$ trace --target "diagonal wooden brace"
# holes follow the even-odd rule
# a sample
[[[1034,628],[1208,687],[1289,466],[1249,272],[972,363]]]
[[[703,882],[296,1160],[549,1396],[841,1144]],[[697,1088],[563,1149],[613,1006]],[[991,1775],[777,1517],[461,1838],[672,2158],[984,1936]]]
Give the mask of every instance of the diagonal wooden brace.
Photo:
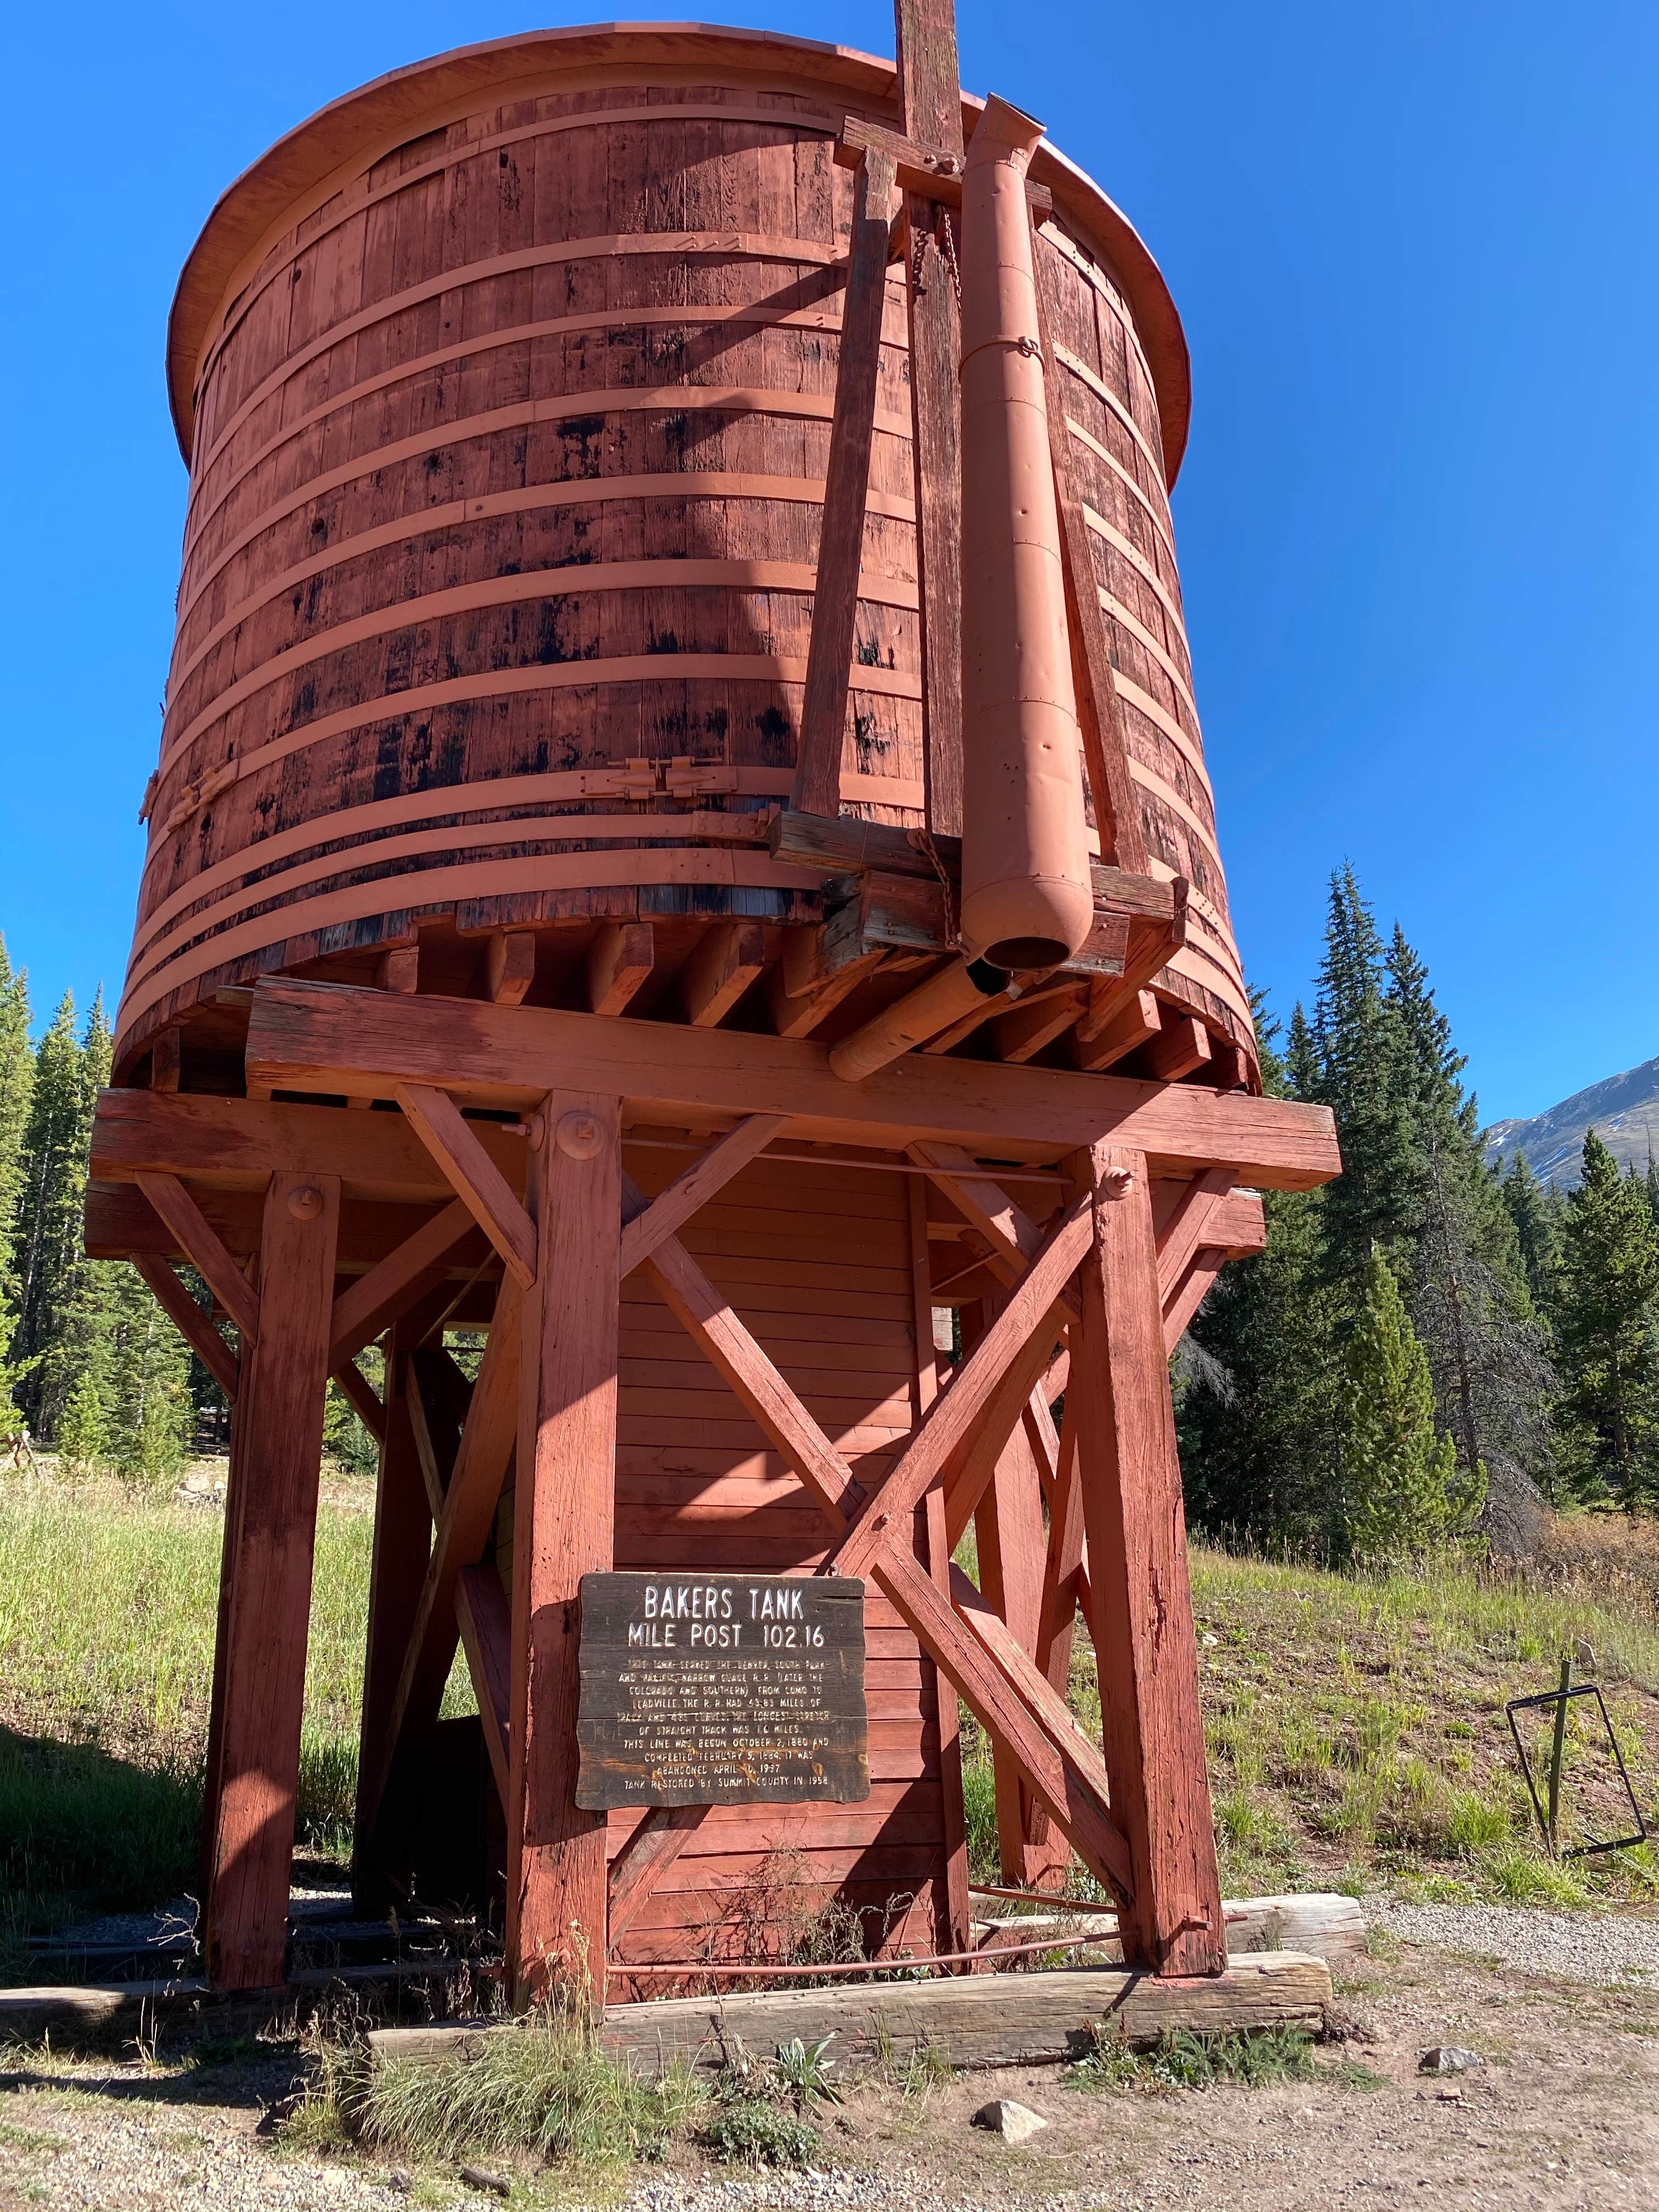
[[[134,1178],[152,1206],[173,1233],[240,1333],[246,1345],[257,1343],[259,1322],[259,1299],[179,1178],[171,1174],[140,1172]]]
[[[436,1719],[457,1644],[456,1593],[459,1574],[482,1557],[515,1442],[521,1340],[521,1291],[510,1273],[503,1279],[453,1468],[439,1510],[431,1554],[394,1703],[380,1772],[368,1778],[359,1815],[371,1829],[382,1805],[393,1764],[403,1741],[428,1729]]]
[[[400,1302],[407,1292],[410,1305],[422,1295],[422,1279],[474,1225],[471,1208],[459,1198],[441,1211],[335,1299],[331,1328],[331,1363],[335,1368],[348,1360],[408,1309]]]
[[[399,1106],[477,1223],[489,1238],[522,1290],[531,1287],[536,1276],[536,1237],[527,1213],[447,1092],[430,1086],[401,1082],[394,1091]]]
[[[166,1260],[138,1256],[132,1263],[219,1387],[228,1402],[235,1403],[240,1382],[240,1364],[235,1351],[226,1342],[209,1315],[191,1296]]]
[[[787,1127],[787,1116],[758,1115],[748,1116],[708,1148],[653,1201],[639,1200],[643,1211],[631,1212],[623,1233],[619,1264],[623,1278],[644,1263],[665,1240],[674,1234]]]

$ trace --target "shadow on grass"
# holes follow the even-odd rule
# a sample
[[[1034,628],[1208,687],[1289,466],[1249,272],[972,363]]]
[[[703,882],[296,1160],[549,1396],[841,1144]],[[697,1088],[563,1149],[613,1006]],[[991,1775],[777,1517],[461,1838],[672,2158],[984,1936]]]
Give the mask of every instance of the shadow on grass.
[[[94,1745],[23,1735],[0,1727],[0,1969],[21,1963],[24,1940],[91,1913],[151,1910],[195,1885],[199,1850],[202,1780],[198,1767],[124,1760]]]

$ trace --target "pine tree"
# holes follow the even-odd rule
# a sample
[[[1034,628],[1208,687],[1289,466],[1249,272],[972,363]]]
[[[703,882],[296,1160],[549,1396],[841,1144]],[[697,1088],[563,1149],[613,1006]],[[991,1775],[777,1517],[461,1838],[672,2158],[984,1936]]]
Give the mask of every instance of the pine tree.
[[[1566,1386],[1562,1409],[1573,1443],[1575,1487],[1590,1502],[1617,1502],[1629,1510],[1659,1500],[1659,1239],[1644,1182],[1621,1176],[1609,1151],[1592,1128],[1585,1134],[1582,1182],[1569,1196],[1557,1279],[1556,1326]]]
[[[1327,1279],[1322,1229],[1323,1192],[1265,1194],[1267,1237],[1264,1251],[1225,1269],[1193,1325],[1191,1336],[1206,1359],[1181,1395],[1178,1414],[1188,1513],[1194,1523],[1215,1535],[1330,1555],[1341,1534],[1332,1510],[1342,1425],[1336,1336],[1340,1305]],[[1258,999],[1255,1008],[1264,1088],[1270,1096],[1292,1094],[1297,1071],[1305,1078],[1313,1066],[1310,1030],[1299,1006],[1293,1014],[1285,1061],[1275,1052],[1276,1030]]]
[[[1373,1245],[1380,1244],[1395,1267],[1407,1267],[1422,1214],[1423,1175],[1412,1112],[1417,1086],[1410,1039],[1395,1000],[1386,994],[1382,945],[1351,866],[1345,864],[1331,878],[1325,945],[1310,1040],[1316,1071],[1304,1092],[1334,1109],[1343,1156],[1343,1174],[1327,1188],[1323,1208],[1328,1268],[1357,1311]]]
[[[55,1439],[59,1421],[87,1366],[97,1366],[108,1334],[107,1286],[113,1278],[113,1267],[88,1261],[83,1251],[82,1219],[90,1137],[98,1091],[108,1082],[111,1060],[111,1037],[100,991],[94,1000],[72,1066],[58,1076],[66,1093],[58,1119],[64,1147],[53,1171],[46,1208],[46,1278],[39,1309],[39,1334],[33,1347],[40,1363],[33,1379],[35,1422],[44,1436]]]
[[[1548,1407],[1556,1386],[1544,1335],[1533,1309],[1515,1228],[1481,1146],[1476,1102],[1462,1085],[1466,1060],[1457,1053],[1423,963],[1396,924],[1386,960],[1389,989],[1408,1049],[1405,1080],[1421,1196],[1421,1215],[1407,1281],[1413,1325],[1429,1358],[1439,1425],[1452,1436],[1466,1482],[1485,1468],[1487,1531],[1507,1554],[1529,1553],[1534,1547],[1553,1455]]]
[[[80,1213],[87,1146],[82,1126],[81,1051],[75,1036],[73,997],[66,993],[35,1054],[34,1078],[23,1145],[15,1237],[19,1312],[12,1355],[31,1363],[20,1394],[32,1425],[40,1429],[44,1392],[41,1365],[63,1332],[80,1236]]]
[[[58,1424],[57,1443],[61,1461],[66,1467],[81,1471],[93,1471],[106,1457],[108,1441],[103,1397],[97,1375],[89,1364],[82,1370]]]
[[[194,1416],[188,1388],[189,1348],[136,1270],[119,1262],[106,1264],[110,1274],[109,1327],[103,1401],[114,1462],[124,1475],[161,1481],[176,1474],[185,1457]]]
[[[15,1436],[24,1417],[14,1393],[23,1377],[21,1348],[15,1362],[12,1346],[21,1318],[21,1287],[16,1233],[24,1176],[24,1142],[29,1119],[33,1079],[33,1055],[28,1038],[30,1013],[26,973],[12,971],[3,940],[0,937],[0,1440]]]
[[[1554,1277],[1565,1215],[1565,1204],[1558,1192],[1538,1182],[1524,1154],[1514,1153],[1500,1183],[1504,1202],[1514,1227],[1520,1257],[1534,1309],[1547,1322],[1554,1295]]]
[[[1345,1355],[1346,1431],[1343,1472],[1344,1531],[1353,1559],[1364,1563],[1427,1552],[1467,1525],[1483,1501],[1484,1472],[1459,1471],[1453,1437],[1437,1434],[1433,1389],[1428,1358],[1412,1327],[1397,1279],[1380,1249],[1368,1261],[1364,1305]]]

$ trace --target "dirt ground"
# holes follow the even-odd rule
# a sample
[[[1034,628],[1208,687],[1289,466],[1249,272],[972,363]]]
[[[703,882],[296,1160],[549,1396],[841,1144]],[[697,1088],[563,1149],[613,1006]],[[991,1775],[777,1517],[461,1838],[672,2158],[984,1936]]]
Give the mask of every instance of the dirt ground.
[[[661,2166],[592,2175],[514,2173],[512,2202],[530,2205],[634,2206],[640,2212],[734,2212],[750,2205],[895,2212],[957,2212],[957,2208],[1058,2212],[1194,2206],[1220,2212],[1334,2212],[1340,2207],[1486,2207],[1633,2208],[1659,2203],[1659,1989],[1602,1987],[1504,1970],[1491,1960],[1408,1944],[1336,1973],[1342,2039],[1320,2046],[1321,2080],[1256,2090],[1079,2092],[1053,2068],[964,2076],[914,2096],[869,2083],[823,2116],[827,2155],[821,2173],[752,2177],[706,2166],[688,2148]],[[20,2051],[0,2061],[0,2208],[46,2205],[132,2212],[222,2205],[234,2212],[498,2202],[461,2185],[453,2168],[395,2174],[385,2158],[298,2159],[254,2132],[265,2108],[295,2077],[292,2051],[257,2061],[208,2048],[209,2064],[75,2060]],[[1051,2124],[1018,2149],[969,2125],[973,2111],[994,2096],[1015,2097]],[[1436,2043],[1468,2046],[1484,2063],[1450,2081],[1421,2077],[1418,2058]]]

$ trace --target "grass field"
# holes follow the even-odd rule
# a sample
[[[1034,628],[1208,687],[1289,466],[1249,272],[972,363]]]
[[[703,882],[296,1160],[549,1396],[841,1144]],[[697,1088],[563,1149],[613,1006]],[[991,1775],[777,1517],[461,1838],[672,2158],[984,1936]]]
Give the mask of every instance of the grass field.
[[[1551,1686],[1564,1650],[1601,1682],[1645,1814],[1659,1804],[1659,1621],[1650,1574],[1659,1549],[1620,1522],[1560,1523],[1547,1589],[1506,1587],[1449,1564],[1419,1575],[1354,1581],[1299,1567],[1195,1552],[1194,1574],[1217,1823],[1230,1894],[1332,1885],[1577,1903],[1604,1894],[1659,1894],[1659,1868],[1649,1850],[1555,1865],[1537,1849],[1504,1717],[1505,1698]],[[192,1889],[222,1526],[217,1507],[104,1483],[69,1485],[47,1478],[0,1478],[0,1943],[78,1911],[137,1908]],[[326,1486],[316,1554],[301,1795],[301,1838],[314,1854],[348,1851],[370,1547],[369,1484],[341,1480]],[[1616,1832],[1617,1806],[1581,1711],[1570,1742],[1566,1833]],[[994,1877],[994,1828],[988,1765],[970,1723],[969,1815],[976,1873]],[[1085,1720],[1098,1721],[1091,1655],[1084,1644],[1073,1674],[1073,1703]],[[458,1673],[448,1709],[465,1711],[471,1698]]]

